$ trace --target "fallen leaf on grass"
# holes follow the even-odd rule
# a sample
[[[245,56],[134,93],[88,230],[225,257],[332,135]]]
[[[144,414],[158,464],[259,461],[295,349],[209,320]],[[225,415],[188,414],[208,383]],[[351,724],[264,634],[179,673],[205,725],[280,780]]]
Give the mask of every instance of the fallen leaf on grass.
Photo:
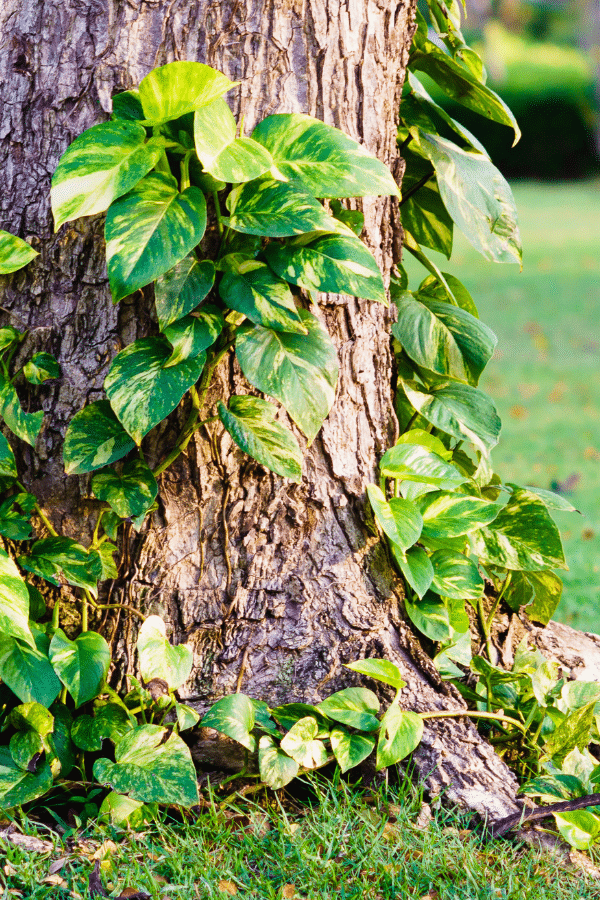
[[[56,874],[52,874],[42,879],[42,883],[47,884],[63,887],[67,888],[67,883],[60,875]]]
[[[433,818],[431,807],[430,808],[429,804],[423,803],[414,824],[415,827],[421,830],[428,828]]]
[[[435,890],[433,890],[422,896],[418,900],[440,900],[440,894]]]
[[[222,880],[218,884],[218,889],[224,893],[231,895],[235,895],[238,893],[238,889],[234,882]]]
[[[120,896],[115,900],[151,900],[150,895],[142,891],[132,888],[125,888]]]
[[[3,835],[3,839],[8,841],[24,850],[31,852],[42,853],[52,852],[54,848],[52,842],[39,839],[40,838],[22,834],[18,832],[11,832]]]
[[[91,858],[95,860],[102,860],[104,859],[118,850],[118,845],[114,842],[110,840],[106,840],[96,849]]]
[[[282,888],[282,896],[283,900],[293,900],[296,894],[296,889],[295,884],[285,884]]]
[[[66,861],[67,861],[67,857],[61,857],[52,863],[49,868],[48,874],[53,875],[60,871],[63,867]]]

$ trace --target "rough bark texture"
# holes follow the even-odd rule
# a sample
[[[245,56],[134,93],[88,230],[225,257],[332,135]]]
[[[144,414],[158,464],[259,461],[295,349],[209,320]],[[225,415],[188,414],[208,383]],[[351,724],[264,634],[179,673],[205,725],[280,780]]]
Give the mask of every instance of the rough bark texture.
[[[114,308],[106,288],[101,220],[68,225],[52,238],[48,198],[51,173],[70,140],[109,113],[112,93],[135,86],[152,67],[176,59],[197,59],[215,66],[243,84],[230,100],[245,116],[247,133],[265,113],[302,111],[342,128],[401,174],[395,141],[395,124],[414,15],[412,0],[91,0],[4,0],[0,10],[1,123],[0,140],[0,226],[31,240],[42,255],[26,272],[2,281],[2,306],[12,324],[31,328],[27,350],[52,350],[62,362],[63,380],[30,396],[49,413],[35,453],[23,448],[21,469],[61,532],[82,536],[93,508],[86,478],[64,478],[60,449],[68,419],[86,402],[100,397],[108,364],[118,348],[153,329],[149,298],[139,294]],[[365,522],[365,484],[374,479],[377,459],[395,437],[389,331],[391,311],[347,297],[321,297],[320,314],[339,350],[340,377],[336,403],[318,438],[306,452],[303,484],[293,486],[243,457],[220,428],[189,447],[188,455],[162,477],[160,509],[146,533],[128,536],[121,576],[111,597],[168,619],[176,642],[186,641],[195,650],[195,669],[181,696],[203,708],[212,698],[238,689],[270,701],[315,700],[352,681],[341,664],[365,656],[387,657],[399,664],[407,681],[405,705],[417,710],[464,707],[462,700],[444,685],[403,619],[401,590],[383,550]],[[416,761],[431,790],[495,818],[514,812],[516,781],[468,721],[440,720],[429,723]],[[365,202],[366,241],[387,273],[393,261],[398,218],[388,199]],[[134,672],[134,623],[115,618],[107,623],[124,672]],[[210,400],[248,390],[233,357],[223,361]],[[146,448],[151,461],[163,455],[176,433],[173,421]]]

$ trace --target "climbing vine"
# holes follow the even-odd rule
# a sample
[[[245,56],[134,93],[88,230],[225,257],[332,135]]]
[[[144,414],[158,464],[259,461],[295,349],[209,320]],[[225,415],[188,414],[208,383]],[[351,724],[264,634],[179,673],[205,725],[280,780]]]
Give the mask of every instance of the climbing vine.
[[[142,619],[137,644],[140,680],[130,678],[130,691],[122,697],[106,683],[112,656],[103,636],[89,627],[90,613],[120,605],[98,602],[98,583],[115,577],[118,530],[127,522],[139,530],[156,505],[158,479],[206,425],[220,423],[241,450],[281,477],[302,480],[302,452],[296,436],[277,419],[277,400],[310,444],[333,406],[337,377],[337,353],[312,304],[319,290],[397,306],[393,343],[397,366],[396,409],[402,436],[380,459],[379,482],[366,488],[372,517],[405,584],[405,613],[430,643],[441,677],[453,680],[473,707],[468,714],[485,723],[496,747],[519,771],[529,793],[546,799],[584,793],[600,779],[600,768],[587,746],[598,738],[597,685],[566,683],[555,665],[522,645],[510,673],[501,669],[492,634],[495,614],[502,604],[545,625],[560,599],[561,582],[553,569],[566,567],[552,509],[573,509],[563,498],[536,488],[503,483],[491,466],[490,452],[499,439],[500,422],[491,400],[476,385],[497,343],[465,287],[430,261],[427,248],[450,257],[455,226],[491,261],[521,262],[521,248],[512,192],[478,140],[435,102],[426,90],[426,78],[469,109],[519,130],[503,101],[486,86],[483,63],[462,37],[458,7],[430,0],[431,29],[418,12],[397,137],[406,166],[402,195],[387,168],[342,132],[304,114],[271,115],[246,136],[223,97],[234,85],[224,74],[197,62],[173,62],[150,72],[136,89],[115,96],[111,120],[83,132],[64,153],[52,180],[51,200],[56,229],[80,217],[104,214],[109,287],[115,304],[152,283],[158,332],[128,345],[113,358],[104,383],[106,398],[86,405],[69,423],[62,452],[67,475],[88,475],[99,511],[89,546],[59,535],[20,480],[11,443],[0,433],[0,532],[9,550],[0,550],[0,805],[10,809],[40,799],[66,779],[95,780],[108,789],[98,812],[115,822],[144,823],[162,802],[192,807],[199,799],[191,753],[179,734],[198,725],[200,716],[175,695],[191,674],[190,648],[170,645],[163,620],[121,607]],[[302,772],[336,761],[344,773],[375,751],[377,769],[398,763],[418,746],[426,718],[454,713],[414,713],[401,708],[401,673],[389,660],[359,660],[347,668],[394,688],[396,696],[380,716],[380,698],[366,687],[348,687],[316,705],[289,704],[274,708],[239,693],[221,698],[199,721],[240,743],[247,753],[243,774],[277,790]],[[395,269],[388,293],[373,255],[360,239],[364,217],[341,201],[375,195],[399,198],[406,249],[430,272],[412,291],[403,268]],[[0,412],[8,432],[34,446],[44,413],[23,411],[17,391],[20,379],[36,385],[60,376],[59,365],[49,353],[36,353],[16,372],[12,363],[25,335],[7,326],[0,330]],[[210,384],[220,360],[233,351],[252,391],[207,409]],[[152,469],[141,450],[144,438],[182,404],[186,416],[177,439]],[[72,589],[80,606],[80,633],[67,636],[58,599],[49,611],[31,576]],[[558,827],[578,847],[600,834],[600,818],[590,811],[557,815]],[[23,240],[1,232],[0,275],[18,271],[37,254]],[[485,652],[471,653],[482,636]],[[43,525],[34,537],[33,516]]]

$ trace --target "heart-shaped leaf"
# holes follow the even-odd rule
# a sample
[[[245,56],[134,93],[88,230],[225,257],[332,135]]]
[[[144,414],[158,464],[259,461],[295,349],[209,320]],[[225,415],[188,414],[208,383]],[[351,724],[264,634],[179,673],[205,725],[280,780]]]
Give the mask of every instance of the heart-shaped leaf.
[[[49,638],[32,627],[35,644],[34,648],[11,636],[0,633],[0,678],[24,704],[35,701],[49,708],[61,690],[61,684],[48,659]]]
[[[133,342],[115,357],[105,380],[104,386],[112,407],[124,427],[138,445],[146,434],[174,410],[186,392],[200,377],[205,361],[205,355],[201,354],[196,358],[185,360],[174,366],[165,366],[171,357],[172,347],[164,337],[150,337]]]
[[[166,636],[166,627],[164,622],[159,616],[153,615],[146,619],[140,630],[136,646],[138,650],[140,669],[144,681],[148,682],[156,678],[164,680],[171,690],[175,690],[185,683],[189,677],[193,663],[193,652],[184,645],[172,646]]]
[[[376,261],[365,245],[352,234],[326,234],[317,237],[308,244],[270,244],[266,251],[267,260],[274,271],[287,281],[307,289],[337,294],[341,293],[381,302],[387,304],[382,276]],[[330,224],[327,230],[334,231]]]
[[[332,219],[318,201],[294,185],[275,180],[270,176],[266,175],[242,186],[229,194],[227,202],[231,218],[223,220],[225,225],[239,232],[268,237],[288,237],[314,231],[333,231]]]
[[[60,366],[56,359],[49,353],[41,352],[33,355],[23,367],[23,373],[28,382],[35,385],[41,384],[48,380],[55,379],[60,377],[61,371]]]
[[[14,762],[7,747],[0,747],[0,806],[4,811],[15,807],[23,805],[42,796],[52,787],[53,779],[50,767],[46,761],[39,764],[35,772],[25,771]]]
[[[25,493],[18,493],[11,496],[0,505],[0,534],[13,540],[27,540],[31,538],[31,515],[36,502],[35,496]]]
[[[398,188],[390,172],[385,165],[367,152],[363,147],[339,130],[307,115],[299,114],[278,114],[265,117],[252,132],[252,138],[262,144],[270,153],[281,177],[301,183],[304,190],[316,197],[327,198],[337,198],[382,195],[399,196]]]
[[[413,603],[407,596],[404,600],[406,611],[410,619],[417,629],[431,640],[441,642],[449,641],[452,636],[452,632],[448,607],[438,595],[429,590],[423,598]]]
[[[196,151],[204,170],[217,179],[230,183],[242,183],[259,177],[269,170],[273,164],[273,160],[269,152],[259,143],[252,139],[242,137],[236,138],[237,127],[233,114],[224,100],[218,99],[196,111],[194,118],[194,134]]]
[[[254,260],[244,263],[238,272],[225,272],[219,286],[220,296],[228,307],[243,314],[254,323],[277,331],[294,332],[305,334],[306,330],[302,323],[290,290],[286,282],[274,274],[266,264]]]
[[[158,493],[158,485],[152,472],[145,462],[139,459],[135,459],[125,464],[121,474],[109,469],[96,474],[92,480],[92,490],[98,499],[108,502],[116,514],[122,518],[135,517],[146,511],[152,504]]]
[[[300,482],[302,477],[302,452],[294,435],[286,428],[275,421],[276,410],[272,404],[258,398],[246,396],[232,396],[229,401],[229,409],[220,401],[218,405],[218,412],[223,424],[237,445],[257,461],[279,475]]]
[[[107,703],[94,710],[94,715],[81,715],[76,718],[71,729],[71,735],[74,745],[86,751],[98,751],[102,749],[102,743],[106,738],[116,743],[126,734],[134,728],[135,721],[123,706],[116,703]]]
[[[215,266],[211,260],[198,261],[194,253],[188,255],[157,279],[155,286],[155,303],[160,328],[163,332],[166,327],[177,320],[182,318],[194,310],[210,292],[215,280]]]
[[[375,730],[379,727],[379,720],[375,717],[379,710],[379,700],[373,692],[365,688],[347,688],[333,694],[317,705],[317,709],[322,713],[335,721],[369,732]]]
[[[326,738],[330,730],[330,723],[327,717],[315,706],[303,703],[292,703],[273,708],[270,711],[273,716],[285,730],[290,730],[296,722],[305,717],[310,716],[316,720],[319,726],[319,729],[316,736],[320,739]]]
[[[306,310],[298,310],[303,326],[308,330],[306,334],[285,333],[257,326],[242,326],[238,331],[236,341],[236,354],[245,377],[257,389],[281,402],[295,423],[300,427],[311,443],[318,432],[334,401],[338,372],[337,354],[334,345],[318,320]]]
[[[206,204],[203,193],[193,185],[180,193],[175,177],[154,171],[141,180],[133,190],[113,203],[107,212],[105,232],[108,275],[113,298],[116,302],[153,281],[184,259],[201,240],[206,226]]]
[[[62,576],[69,584],[88,589],[93,595],[97,597],[97,583],[103,571],[100,560],[96,553],[90,552],[71,538],[57,537],[50,537],[34,542],[28,555],[19,557],[18,562],[22,567],[55,585],[60,586],[59,576]]]
[[[367,488],[367,494],[376,518],[382,529],[392,543],[397,546],[401,553],[411,546],[418,540],[422,530],[423,522],[420,512],[412,501],[397,498],[387,501],[384,494],[378,486],[370,484]]]
[[[334,755],[343,773],[358,765],[371,754],[376,744],[376,736],[369,734],[351,733],[342,726],[338,725],[331,730],[331,744]]]
[[[0,229],[0,275],[6,275],[19,270],[25,266],[34,258],[39,254],[27,243],[20,238]]]
[[[111,661],[110,649],[104,638],[96,632],[90,631],[82,633],[74,640],[70,640],[59,627],[53,635],[49,650],[49,658],[54,669],[74,700],[75,708],[96,697],[105,681]]]
[[[386,712],[381,722],[381,726],[377,749],[376,766],[378,770],[395,764],[403,759],[417,747],[421,740],[423,729],[423,719],[413,712],[401,710],[397,704],[393,703]]]
[[[111,121],[92,127],[76,138],[64,153],[52,178],[51,202],[56,232],[65,222],[84,216],[92,215],[106,211],[114,200],[130,191],[157,163],[164,150],[164,141],[160,138],[153,138],[147,143],[144,127],[132,121]]]
[[[581,851],[589,850],[597,841],[600,831],[600,817],[587,810],[578,810],[573,812],[553,813],[557,828],[562,837],[573,847]]]
[[[423,527],[422,534],[424,539],[433,538],[457,537],[466,534],[492,522],[500,513],[501,506],[479,498],[442,491],[436,491],[425,494],[414,501],[423,518]]]
[[[442,489],[450,489],[465,483],[468,479],[454,467],[435,453],[428,451],[426,447],[416,444],[403,443],[395,446],[385,452],[380,462],[380,471],[385,477],[432,485]]]
[[[344,665],[353,671],[360,673],[393,687],[397,690],[403,688],[406,684],[397,666],[388,660],[376,659],[362,659],[349,664]]]
[[[484,581],[475,563],[464,555],[447,550],[441,549],[432,554],[431,561],[434,571],[434,576],[431,586],[433,590],[444,596],[457,599],[477,599],[482,595],[484,587]]]
[[[94,777],[101,783],[108,785],[115,791],[146,803],[177,804],[188,808],[198,803],[198,791],[196,773],[189,749],[178,735],[158,725],[149,724],[137,727],[125,735],[115,746],[115,763],[104,758],[98,759],[93,766]]]
[[[9,478],[17,478],[17,471],[14,453],[6,437],[0,432],[0,475]]]
[[[308,769],[317,768],[325,764],[328,759],[327,751],[322,741],[315,739],[319,730],[319,726],[315,718],[308,716],[297,721],[286,735],[281,740],[280,748],[300,765]]]
[[[223,315],[215,306],[207,305],[197,312],[179,319],[164,329],[164,334],[173,349],[171,356],[165,365],[165,369],[175,365],[185,360],[196,358],[216,341],[224,325]]]
[[[238,693],[221,698],[210,708],[201,721],[200,726],[212,728],[226,735],[243,746],[251,752],[255,750],[256,742],[251,733],[255,723],[255,708],[251,700],[243,694]]]
[[[444,385],[438,388],[432,388],[427,392],[420,388],[403,382],[402,387],[410,403],[425,419],[444,432],[460,440],[466,439],[472,442],[486,455],[498,443],[501,427],[501,423],[492,400],[486,394],[468,385],[457,383]]]
[[[224,94],[237,84],[222,73],[207,65],[193,61],[175,61],[154,69],[139,84],[139,97],[146,121],[154,125],[178,118],[186,114],[209,104]]]
[[[67,429],[63,451],[66,474],[82,474],[109,465],[125,456],[135,447],[135,443],[120,424],[107,399],[93,402],[78,412],[71,420]]]
[[[43,422],[44,414],[43,410],[27,414],[22,408],[15,388],[6,375],[0,373],[0,413],[9,429],[19,438],[32,446],[34,446]]]
[[[98,813],[98,818],[101,823],[108,823],[122,827],[127,827],[135,831],[140,830],[143,826],[148,825],[156,821],[158,812],[158,804],[145,804],[112,791],[103,800]],[[135,893],[139,897],[144,895]]]
[[[394,558],[400,569],[407,583],[415,592],[419,598],[423,598],[431,586],[433,579],[434,571],[430,558],[424,549],[420,547],[415,547],[409,548],[403,556],[394,552],[394,548],[392,545],[392,550]]]
[[[274,790],[278,790],[288,784],[298,774],[299,766],[297,762],[286,754],[276,743],[270,735],[264,735],[260,738],[258,754],[260,775],[262,782]]]
[[[29,594],[26,586],[13,560],[4,550],[0,548],[0,635],[18,638],[31,646],[35,647],[34,639],[29,626]]]

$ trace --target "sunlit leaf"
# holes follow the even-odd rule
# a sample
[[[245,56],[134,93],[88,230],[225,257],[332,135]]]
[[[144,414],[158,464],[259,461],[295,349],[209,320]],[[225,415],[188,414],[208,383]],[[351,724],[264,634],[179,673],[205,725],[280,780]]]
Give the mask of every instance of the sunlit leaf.
[[[276,408],[263,399],[247,396],[234,396],[230,398],[228,408],[219,400],[218,412],[223,424],[235,442],[243,451],[275,473],[299,482],[302,477],[302,452],[294,435],[287,428],[275,421]]]

